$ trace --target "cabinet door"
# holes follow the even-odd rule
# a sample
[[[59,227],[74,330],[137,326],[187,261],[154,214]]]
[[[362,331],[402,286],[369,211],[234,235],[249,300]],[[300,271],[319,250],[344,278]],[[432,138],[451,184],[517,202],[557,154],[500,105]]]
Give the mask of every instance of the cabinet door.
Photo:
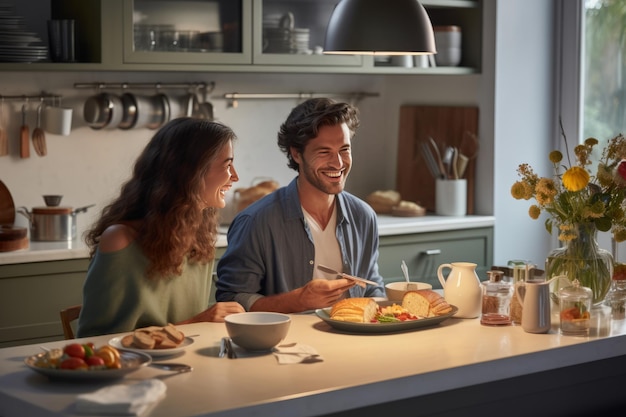
[[[387,236],[381,236],[379,252],[379,270],[386,283],[396,281],[404,280],[400,266],[403,259],[407,264],[411,281],[429,282],[435,288],[442,288],[437,276],[437,269],[442,263],[461,262],[471,262],[477,264],[477,273],[481,281],[486,279],[486,271],[491,269],[493,256],[493,228],[477,228],[442,232]]]
[[[363,58],[356,55],[340,56],[322,55],[327,24],[334,9],[339,0],[260,0],[254,1],[253,30],[253,64],[260,64],[288,66],[339,66],[358,67],[362,66]]]
[[[251,23],[252,0],[124,0],[124,63],[185,64],[251,64]]]

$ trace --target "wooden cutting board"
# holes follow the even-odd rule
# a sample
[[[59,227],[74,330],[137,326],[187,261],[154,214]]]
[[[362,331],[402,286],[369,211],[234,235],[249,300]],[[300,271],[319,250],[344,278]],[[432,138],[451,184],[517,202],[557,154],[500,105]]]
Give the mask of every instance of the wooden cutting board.
[[[432,213],[435,209],[435,181],[427,166],[421,151],[420,141],[426,141],[430,136],[439,144],[440,152],[448,145],[460,147],[463,140],[463,136],[469,133],[478,137],[478,107],[450,106],[420,106],[406,105],[401,107],[398,146],[396,189],[401,194],[402,199],[416,202]],[[469,161],[466,172],[464,176],[467,180],[467,214],[474,214],[475,170],[475,158]]]

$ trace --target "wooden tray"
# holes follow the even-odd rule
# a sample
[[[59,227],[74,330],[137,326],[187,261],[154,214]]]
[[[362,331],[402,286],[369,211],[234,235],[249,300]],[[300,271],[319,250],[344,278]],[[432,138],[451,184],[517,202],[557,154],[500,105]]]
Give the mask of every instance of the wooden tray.
[[[19,250],[23,249],[27,249],[29,246],[29,240],[27,236],[23,238],[10,240],[0,241],[0,252],[6,252]]]
[[[441,147],[448,145],[460,147],[464,134],[469,133],[478,136],[478,107],[427,106],[401,105],[400,114],[400,119],[397,166],[396,190],[401,194],[403,200],[415,201],[429,211],[435,212],[435,180],[426,166],[419,144],[431,137],[437,141]],[[467,214],[474,214],[475,166],[475,159],[471,159],[468,164],[464,178],[467,178]]]

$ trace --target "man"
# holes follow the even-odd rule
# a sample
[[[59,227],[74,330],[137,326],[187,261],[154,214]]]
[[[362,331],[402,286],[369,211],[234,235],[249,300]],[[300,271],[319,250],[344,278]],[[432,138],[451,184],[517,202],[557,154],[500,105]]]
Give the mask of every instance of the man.
[[[288,158],[288,166],[298,172],[298,176],[287,186],[279,189],[248,207],[236,216],[228,230],[228,247],[217,268],[218,277],[216,297],[218,301],[237,301],[248,311],[273,311],[291,313],[327,307],[344,297],[385,297],[384,285],[378,270],[378,232],[376,214],[368,204],[343,190],[352,164],[351,140],[359,124],[357,109],[346,103],[337,103],[324,97],[308,100],[294,108],[278,132],[278,145]],[[319,264],[377,282],[378,286],[354,286],[356,282],[317,270]]]

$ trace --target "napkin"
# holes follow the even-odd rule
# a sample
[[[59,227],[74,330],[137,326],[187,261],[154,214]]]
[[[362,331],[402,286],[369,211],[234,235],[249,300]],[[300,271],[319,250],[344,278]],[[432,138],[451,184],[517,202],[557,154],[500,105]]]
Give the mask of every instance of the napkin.
[[[273,349],[273,353],[279,364],[311,363],[320,362],[324,360],[318,353],[315,348],[311,347],[311,346],[299,343],[292,343],[288,344],[279,345]]]
[[[78,395],[76,403],[76,411],[83,414],[95,414],[139,416],[152,406],[157,403],[165,397],[166,389],[165,383],[156,379],[147,379],[135,384],[127,385],[120,384],[105,387],[90,393]]]

